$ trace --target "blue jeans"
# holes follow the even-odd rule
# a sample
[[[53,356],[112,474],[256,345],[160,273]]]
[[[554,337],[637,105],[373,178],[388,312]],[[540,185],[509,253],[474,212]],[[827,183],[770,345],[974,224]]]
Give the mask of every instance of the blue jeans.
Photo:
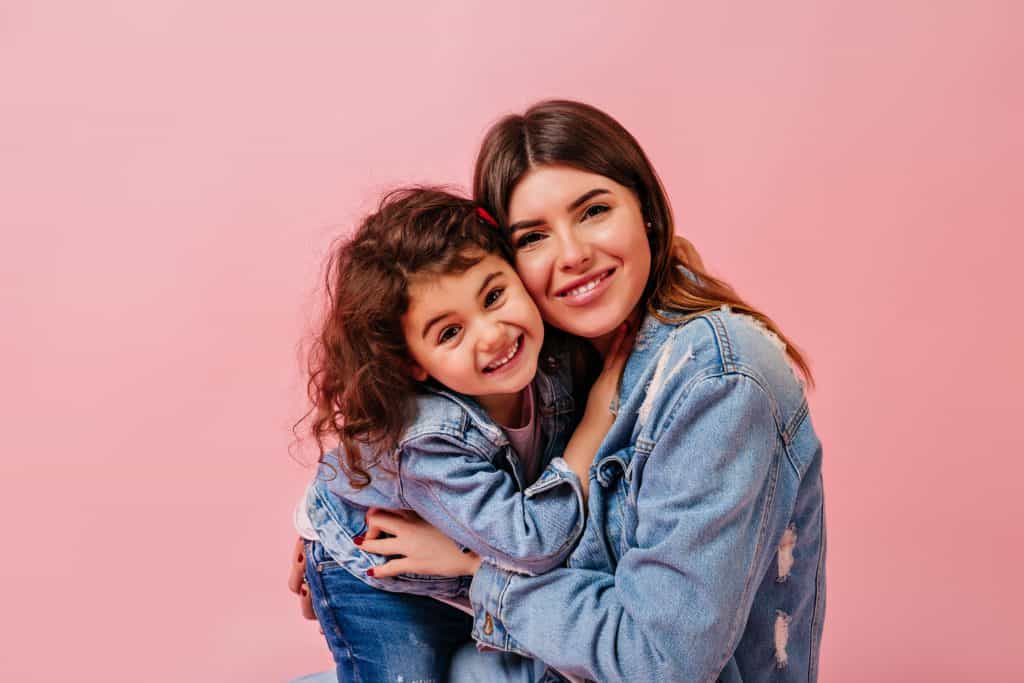
[[[324,550],[321,543],[306,541],[306,576],[315,611],[336,664],[338,683],[369,683],[399,680],[444,683],[453,653],[458,647],[470,639],[471,617],[457,609],[423,596],[388,592],[370,587],[337,564]]]

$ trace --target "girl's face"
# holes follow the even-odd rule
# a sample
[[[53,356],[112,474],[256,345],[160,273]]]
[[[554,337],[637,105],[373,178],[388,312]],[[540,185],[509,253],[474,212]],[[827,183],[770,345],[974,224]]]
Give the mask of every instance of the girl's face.
[[[434,276],[426,275],[413,280],[409,288],[409,306],[401,320],[407,345],[414,362],[412,374],[419,382],[431,377],[454,391],[478,398],[490,397],[496,399],[516,395],[532,381],[537,369],[537,362],[544,336],[544,328],[537,308],[510,264],[497,255],[487,254],[481,261],[464,272]]]
[[[509,201],[508,214],[517,270],[526,288],[537,304],[544,320],[567,332],[594,340],[599,344],[630,316],[639,303],[650,273],[651,257],[643,215],[637,196],[629,189],[604,176],[566,166],[537,166],[526,173],[515,187]]]

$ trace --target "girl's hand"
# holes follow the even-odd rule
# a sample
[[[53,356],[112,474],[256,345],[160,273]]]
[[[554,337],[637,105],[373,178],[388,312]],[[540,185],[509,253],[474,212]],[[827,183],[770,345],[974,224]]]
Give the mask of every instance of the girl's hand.
[[[367,515],[368,530],[359,543],[360,547],[367,552],[388,556],[400,556],[370,570],[373,578],[385,578],[407,573],[452,577],[474,574],[481,564],[480,556],[470,551],[464,552],[449,538],[411,511],[396,511],[371,508]],[[381,532],[386,532],[393,537],[380,538]]]

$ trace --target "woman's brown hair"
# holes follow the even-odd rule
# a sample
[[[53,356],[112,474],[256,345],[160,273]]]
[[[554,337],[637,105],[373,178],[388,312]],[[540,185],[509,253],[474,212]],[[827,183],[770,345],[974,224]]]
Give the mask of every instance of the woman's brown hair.
[[[387,456],[393,451],[411,416],[412,398],[420,386],[411,376],[411,362],[400,319],[409,307],[409,285],[416,276],[464,272],[490,253],[511,260],[505,236],[479,216],[476,203],[438,188],[418,187],[396,190],[385,195],[376,211],[366,217],[351,238],[333,247],[325,271],[327,305],[321,329],[309,356],[308,394],[311,400],[312,432],[320,451],[320,462],[329,450],[338,447],[338,462],[354,487],[363,487],[370,482],[369,470],[382,462],[388,469]]]
[[[651,254],[651,271],[642,299],[649,313],[664,322],[675,322],[724,306],[753,317],[785,343],[787,354],[809,384],[814,384],[811,372],[803,355],[770,318],[745,302],[730,285],[708,273],[694,250],[677,248],[672,211],[662,184],[642,148],[633,136],[611,116],[585,103],[562,100],[548,100],[532,105],[523,115],[509,115],[498,121],[486,134],[477,158],[474,177],[474,194],[477,201],[494,213],[502,225],[508,225],[508,204],[515,186],[530,169],[546,165],[565,165],[607,177],[632,190],[638,198],[649,227],[647,231]],[[678,313],[681,317],[667,317],[663,311]]]

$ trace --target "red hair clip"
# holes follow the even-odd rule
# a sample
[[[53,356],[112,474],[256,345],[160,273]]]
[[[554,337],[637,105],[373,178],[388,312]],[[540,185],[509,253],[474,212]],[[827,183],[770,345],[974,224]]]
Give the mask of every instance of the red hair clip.
[[[495,227],[499,227],[497,221],[482,207],[476,207],[476,212],[479,217],[487,223]]]

